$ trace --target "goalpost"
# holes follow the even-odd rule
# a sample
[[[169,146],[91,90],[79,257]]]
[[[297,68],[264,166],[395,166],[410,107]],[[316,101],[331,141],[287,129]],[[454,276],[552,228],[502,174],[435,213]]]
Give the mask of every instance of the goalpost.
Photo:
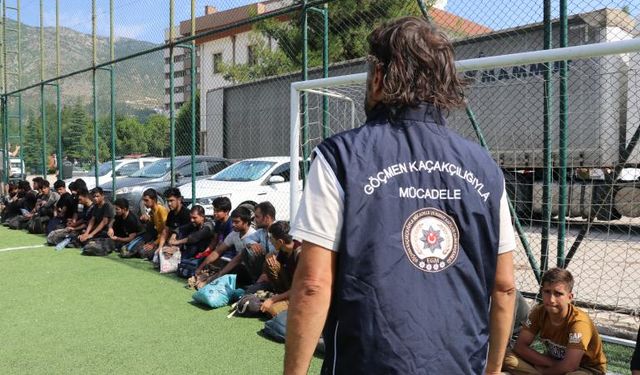
[[[504,67],[508,67],[529,64],[578,59],[585,59],[603,56],[625,54],[640,51],[640,38],[614,42],[608,42],[577,46],[486,57],[457,61],[456,66],[458,72]],[[301,139],[301,118],[303,114],[301,106],[301,94],[308,93],[313,93],[323,96],[343,98],[354,103],[354,99],[340,92],[339,88],[349,88],[349,86],[357,86],[362,93],[367,76],[366,72],[356,74],[302,81],[291,83],[290,94],[290,142],[291,172],[293,177],[299,173],[297,160],[301,157],[300,153]],[[293,220],[297,211],[298,202],[296,195],[292,193],[290,201],[290,213]],[[292,192],[299,188],[299,179],[292,178],[290,182]],[[356,109],[353,105],[353,118],[356,118]]]
[[[456,62],[457,71],[476,80],[467,93],[467,99],[478,120],[478,125],[484,132],[490,152],[500,164],[513,165],[520,163],[530,169],[540,162],[541,126],[539,122],[541,116],[543,78],[538,64],[562,61],[570,61],[569,84],[570,142],[568,168],[575,171],[581,165],[577,161],[583,158],[585,167],[597,169],[605,166],[598,163],[609,148],[617,152],[617,143],[606,143],[612,140],[619,142],[618,134],[602,134],[602,130],[622,132],[617,115],[624,110],[627,121],[626,138],[629,143],[640,122],[640,39],[633,39],[462,60]],[[330,135],[359,126],[364,122],[364,97],[367,73],[293,82],[290,88],[290,138],[291,176],[300,176],[299,161],[309,156],[311,150],[320,143],[326,134]],[[617,237],[608,230],[602,235],[589,235],[570,264],[570,269],[577,273],[577,299],[583,301],[594,315],[603,315],[602,311],[622,312],[627,315],[640,310],[640,303],[634,291],[640,288],[640,276],[628,276],[628,263],[640,262],[640,255],[632,244],[640,239],[640,233]],[[525,229],[535,256],[540,256],[540,229],[532,225],[539,217],[532,212],[539,206],[540,188],[529,183],[532,211],[525,214],[530,226]],[[477,141],[466,112],[462,110],[450,112],[449,125],[464,136]],[[581,189],[594,187],[589,185],[574,186],[569,183],[568,217],[578,217],[572,214],[585,204],[577,201]],[[299,204],[300,179],[290,178],[290,218],[294,220]],[[517,278],[519,290],[537,292],[537,283],[530,269],[521,272]],[[598,134],[579,145],[580,137],[585,137],[584,126],[594,119],[605,123]],[[566,235],[567,250],[575,239],[580,225],[579,221]],[[507,150],[505,144],[519,137],[524,139],[523,145]],[[553,149],[557,152],[557,124],[553,124]],[[519,248],[517,261],[524,266],[529,264]],[[590,269],[609,270],[607,275],[583,272]],[[323,99],[328,102],[329,121],[324,115]],[[553,85],[558,85],[558,72],[553,70]],[[514,106],[512,102],[528,104],[531,108]],[[558,109],[553,107],[553,122],[557,121]],[[557,250],[552,242],[549,257],[553,260],[552,252]],[[640,227],[640,217],[630,219]],[[590,160],[590,152],[599,153]],[[557,96],[557,88],[553,88],[552,95]],[[607,228],[617,225],[607,222]],[[640,181],[636,184],[640,193]],[[610,109],[615,105],[617,112]]]

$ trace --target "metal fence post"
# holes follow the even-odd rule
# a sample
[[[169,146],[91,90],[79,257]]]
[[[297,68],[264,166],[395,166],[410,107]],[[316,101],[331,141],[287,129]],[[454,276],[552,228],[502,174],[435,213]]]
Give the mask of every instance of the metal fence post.
[[[169,29],[170,41],[169,39],[170,75],[169,79],[170,81],[170,124],[170,163],[171,187],[175,187],[175,131],[174,86],[174,34],[174,0],[170,0],[170,12]]]
[[[97,85],[96,78],[97,70],[96,66],[97,62],[97,48],[96,9],[96,0],[92,0],[92,34],[93,58],[92,81],[93,112],[94,148],[94,174],[96,186],[99,186],[99,176],[98,172],[99,156],[98,127],[98,123],[97,119],[98,113],[96,86]]]
[[[115,105],[116,107],[115,98],[115,65],[111,63],[110,70],[110,108],[111,142],[111,173],[112,177],[111,182],[112,200],[115,201],[116,196],[115,192],[116,188],[116,170],[115,172],[116,165],[115,161],[116,155],[116,118]],[[110,0],[109,4],[110,10],[110,35],[109,39],[110,47],[110,58],[112,62],[115,57],[115,45],[114,22],[114,1]]]
[[[568,188],[567,183],[568,136],[568,76],[567,61],[563,60],[559,62],[560,66],[559,99],[559,166],[560,170],[559,181],[559,202],[558,225],[557,254],[557,267],[564,267],[565,259],[566,216],[568,200],[567,192]],[[568,31],[567,4],[567,0],[560,0],[560,48],[568,47]]]
[[[544,88],[543,111],[543,152],[544,156],[543,183],[542,222],[541,254],[540,263],[541,271],[544,272],[548,269],[549,241],[551,216],[552,194],[551,188],[552,180],[552,170],[551,137],[552,125],[551,121],[552,103],[551,98],[552,92],[551,71],[549,68],[549,62],[544,62]],[[552,43],[551,7],[550,0],[544,0],[544,49],[551,49]]]

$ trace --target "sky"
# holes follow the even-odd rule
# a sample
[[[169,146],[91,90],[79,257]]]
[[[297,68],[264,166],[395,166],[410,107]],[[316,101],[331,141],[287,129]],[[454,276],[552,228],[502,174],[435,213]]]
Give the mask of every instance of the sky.
[[[515,1],[495,0],[448,0],[445,10],[497,30],[542,21],[542,0],[519,0]],[[169,26],[169,0],[114,0],[115,30],[116,37],[125,37],[157,43],[162,43],[164,39],[164,31]],[[91,0],[60,0],[60,25],[85,33],[91,33]],[[640,0],[568,0],[569,15],[608,7],[617,8],[628,6],[633,16],[640,15]],[[40,26],[40,0],[21,0],[21,21],[32,26]],[[204,5],[215,5],[219,11],[257,2],[253,0],[196,0],[196,16],[204,15]],[[96,0],[98,35],[109,36],[109,0]],[[175,0],[175,24],[190,18],[190,0]],[[55,26],[55,0],[44,0],[44,11],[43,17],[45,26]],[[552,1],[552,15],[558,17],[558,1]],[[7,17],[15,19],[14,13],[8,10]]]

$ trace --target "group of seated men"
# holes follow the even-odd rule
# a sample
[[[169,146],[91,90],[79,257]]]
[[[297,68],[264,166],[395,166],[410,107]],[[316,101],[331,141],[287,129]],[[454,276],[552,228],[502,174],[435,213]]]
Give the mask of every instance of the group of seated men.
[[[50,190],[48,181],[42,178],[33,178],[32,186],[26,181],[9,184],[2,198],[1,222],[13,229],[27,229],[32,233],[41,233],[47,235],[47,243],[61,250],[66,247],[81,247],[83,255],[107,255],[115,250],[123,258],[138,257],[159,263],[162,258],[169,258],[179,251],[182,261],[191,260],[196,265],[195,277],[205,274],[207,283],[227,273],[237,274],[237,284],[253,291],[264,290],[272,292],[271,297],[263,302],[262,310],[273,315],[286,309],[292,279],[300,244],[289,235],[289,222],[276,220],[276,210],[270,202],[261,202],[254,207],[242,205],[233,209],[228,197],[218,197],[212,202],[214,213],[212,220],[206,216],[202,206],[196,205],[189,209],[185,206],[179,188],[168,188],[163,195],[166,206],[160,203],[157,190],[149,189],[143,192],[143,204],[146,209],[138,215],[129,210],[129,202],[121,197],[112,203],[106,198],[102,189],[97,187],[89,191],[81,178],[69,184],[68,192],[64,181],[58,180],[54,185],[55,192]]]
[[[143,203],[147,210],[138,216],[129,211],[129,203],[124,199],[116,199],[113,205],[106,199],[100,187],[89,190],[80,178],[70,184],[68,192],[63,181],[57,181],[52,192],[48,181],[35,177],[32,188],[27,181],[10,184],[1,198],[1,222],[13,229],[27,228],[30,232],[46,234],[48,243],[60,249],[69,246],[81,247],[86,255],[105,255],[117,250],[122,257],[138,257],[150,260],[169,257],[179,251],[183,259],[196,259],[196,277],[214,268],[215,271],[207,282],[229,273],[237,274],[238,284],[249,291],[268,290],[272,292],[271,297],[263,301],[260,310],[273,317],[286,311],[292,281],[301,244],[289,235],[289,224],[285,221],[276,221],[276,210],[269,201],[256,204],[254,211],[242,205],[232,210],[230,199],[223,196],[213,200],[214,215],[212,220],[206,217],[203,207],[196,205],[189,210],[183,203],[179,188],[168,188],[163,195],[168,208],[159,203],[157,191],[148,188],[143,194]],[[516,318],[516,326],[522,320],[522,329],[505,359],[503,370],[511,374],[603,374],[606,370],[606,359],[597,329],[587,314],[573,305],[573,277],[566,269],[551,269],[543,274],[541,289],[542,303],[532,309],[527,318]],[[531,348],[535,338],[540,339],[546,348],[544,355]],[[637,347],[632,369],[637,370]]]

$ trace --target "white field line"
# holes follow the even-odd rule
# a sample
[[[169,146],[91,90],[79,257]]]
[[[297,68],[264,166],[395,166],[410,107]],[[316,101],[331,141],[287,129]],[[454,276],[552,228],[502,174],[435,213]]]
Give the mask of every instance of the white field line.
[[[15,247],[0,249],[0,252],[12,251],[17,250],[29,249],[34,248],[40,248],[46,246],[44,245],[35,245],[31,246],[25,246]]]

